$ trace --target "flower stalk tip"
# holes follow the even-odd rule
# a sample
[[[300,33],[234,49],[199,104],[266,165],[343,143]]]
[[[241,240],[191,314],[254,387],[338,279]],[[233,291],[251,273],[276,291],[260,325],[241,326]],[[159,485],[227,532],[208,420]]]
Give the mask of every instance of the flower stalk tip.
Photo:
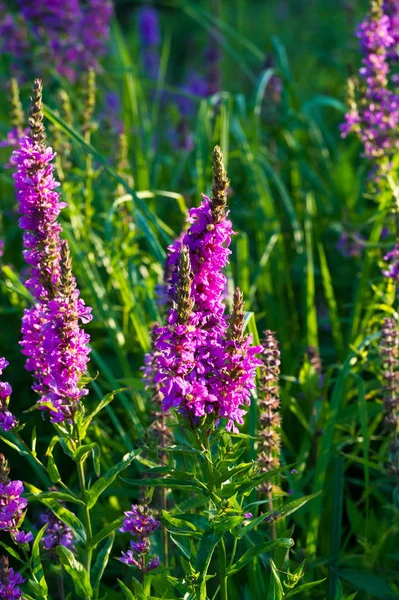
[[[228,179],[224,164],[222,152],[219,146],[215,146],[213,153],[213,182],[210,203],[211,211],[214,224],[219,223],[223,218],[227,203],[227,190],[231,181]]]
[[[45,129],[43,123],[43,115],[42,92],[43,87],[42,84],[42,80],[38,78],[34,80],[33,90],[31,98],[31,104],[28,118],[28,122],[30,129],[30,136],[34,142],[38,142],[39,146],[43,146],[46,136]]]

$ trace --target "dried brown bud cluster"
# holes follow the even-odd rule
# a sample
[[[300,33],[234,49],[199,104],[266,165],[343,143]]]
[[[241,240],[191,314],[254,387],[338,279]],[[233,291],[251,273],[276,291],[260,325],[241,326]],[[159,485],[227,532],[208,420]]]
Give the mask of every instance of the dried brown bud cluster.
[[[220,147],[216,146],[213,152],[213,182],[210,203],[213,221],[215,224],[220,222],[224,215],[227,202],[227,190],[230,183],[224,166],[223,157]]]
[[[176,291],[177,311],[180,324],[188,323],[194,305],[194,301],[191,296],[191,286],[192,276],[189,251],[189,247],[182,245],[180,253],[178,271],[179,277]]]
[[[280,447],[280,408],[279,385],[280,363],[280,352],[273,332],[266,330],[262,342],[264,349],[261,357],[263,364],[261,368],[261,374],[259,388],[259,420],[260,426],[259,435],[260,439],[258,449],[258,462],[263,472],[267,472],[279,467],[280,463],[279,453]],[[258,490],[271,496],[272,486],[271,482],[267,481]]]
[[[398,355],[399,339],[399,334],[397,322],[394,318],[386,318],[383,323],[381,334],[381,342],[380,349],[383,371],[384,426],[392,435],[392,440],[389,446],[389,454],[388,467],[390,472],[395,476],[399,478],[399,446],[397,434],[398,426],[399,384],[399,359]]]
[[[0,483],[5,484],[9,483],[9,477],[10,469],[8,466],[8,462],[3,454],[0,454]]]
[[[235,290],[233,298],[233,307],[229,322],[228,338],[235,341],[239,341],[242,339],[244,330],[244,305],[243,294],[241,290],[237,287]]]
[[[30,137],[41,146],[43,146],[46,136],[45,129],[43,123],[42,85],[42,80],[38,79],[35,79],[31,98],[31,102],[28,119],[28,123],[30,128]]]

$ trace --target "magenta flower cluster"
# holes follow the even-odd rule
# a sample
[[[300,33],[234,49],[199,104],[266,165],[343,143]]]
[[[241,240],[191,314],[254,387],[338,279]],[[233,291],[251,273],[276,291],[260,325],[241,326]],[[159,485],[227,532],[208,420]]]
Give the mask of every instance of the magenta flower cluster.
[[[130,549],[126,552],[122,552],[121,562],[134,567],[143,572],[148,572],[158,567],[160,563],[158,556],[147,558],[151,548],[150,535],[159,528],[160,524],[152,515],[152,513],[148,507],[144,505],[132,505],[131,511],[126,511],[124,520],[120,532],[129,533],[135,538],[130,541]]]
[[[28,504],[26,499],[21,496],[24,490],[24,487],[22,481],[18,480],[11,481],[7,480],[0,481],[0,530],[12,532],[17,532],[19,522]]]
[[[355,90],[351,90],[350,109],[341,128],[343,137],[352,132],[356,133],[364,146],[364,152],[367,157],[372,158],[388,156],[399,147],[396,131],[399,123],[399,96],[398,91],[399,77],[391,71],[398,61],[398,38],[399,4],[397,0],[376,1],[372,0],[370,13],[358,27],[356,34],[360,41],[363,55],[362,66],[359,72],[360,78],[359,90],[360,94],[359,103],[355,99]]]
[[[19,0],[18,5],[20,12],[16,15],[11,14],[5,5],[0,5],[0,33],[2,41],[2,52],[11,55],[13,72],[21,79],[29,72],[35,71],[35,65],[40,64],[41,74],[44,68],[50,71],[54,69],[74,83],[80,74],[90,67],[98,69],[99,65],[98,60],[106,51],[106,43],[109,37],[111,16],[113,11],[111,0],[66,0],[62,2],[51,0]],[[31,60],[35,55],[37,60]]]
[[[0,381],[0,429],[7,432],[16,427],[18,423],[17,419],[16,419],[8,409],[10,397],[12,393],[12,389],[11,385],[7,382]],[[4,369],[9,365],[8,361],[4,358],[0,358],[0,377]]]
[[[251,391],[255,385],[255,371],[260,362],[256,357],[261,347],[252,347],[252,338],[248,336],[239,341],[228,339],[228,327],[224,302],[227,282],[223,270],[227,263],[230,252],[229,248],[232,232],[232,224],[225,214],[219,222],[214,223],[209,199],[205,195],[202,204],[190,210],[188,220],[191,225],[181,240],[169,247],[169,263],[173,268],[168,292],[175,304],[170,310],[166,326],[155,328],[155,348],[152,356],[146,356],[145,377],[158,386],[163,397],[163,410],[174,408],[195,421],[211,413],[217,424],[221,418],[227,418],[227,430],[236,429],[235,423],[242,423],[245,412],[242,405],[249,404]],[[179,274],[178,264],[181,247],[188,247],[192,273],[191,292],[193,307],[187,322],[181,322],[176,305]]]
[[[39,409],[50,410],[51,422],[61,422],[70,419],[79,399],[88,392],[79,386],[79,379],[86,372],[89,350],[88,345],[89,337],[80,326],[80,321],[87,324],[91,319],[91,311],[80,298],[75,279],[72,274],[67,243],[60,238],[61,227],[57,221],[61,209],[65,206],[56,190],[58,183],[54,178],[52,161],[54,154],[51,148],[42,146],[27,135],[21,139],[20,148],[14,152],[13,157],[18,169],[14,176],[20,215],[19,225],[24,231],[24,257],[30,267],[30,274],[26,283],[35,300],[35,304],[25,311],[22,323],[22,351],[27,357],[26,369],[33,372],[36,380],[33,389],[40,394]]]

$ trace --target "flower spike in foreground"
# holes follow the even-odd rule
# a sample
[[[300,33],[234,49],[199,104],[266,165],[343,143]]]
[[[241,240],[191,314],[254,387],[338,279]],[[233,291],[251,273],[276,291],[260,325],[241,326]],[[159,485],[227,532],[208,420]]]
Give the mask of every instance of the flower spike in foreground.
[[[38,408],[49,411],[51,421],[58,423],[71,420],[81,397],[88,393],[79,386],[80,377],[85,373],[90,350],[88,346],[89,336],[81,329],[80,322],[86,323],[91,320],[91,311],[80,298],[75,279],[73,275],[68,243],[60,237],[62,229],[57,220],[61,210],[66,205],[55,190],[59,184],[54,179],[52,162],[54,154],[51,148],[44,145],[45,139],[42,106],[42,86],[40,80],[35,80],[29,119],[30,133],[21,139],[20,148],[13,155],[17,168],[14,178],[21,217],[18,224],[24,231],[24,256],[30,267],[30,275],[26,283],[35,300],[34,306],[25,310],[22,325],[22,342],[23,352],[27,357],[26,368],[33,373],[36,381],[33,388],[40,396]]]
[[[126,552],[122,552],[122,556],[119,560],[129,566],[133,566],[142,572],[146,573],[158,567],[160,563],[159,557],[155,556],[148,558],[151,547],[149,536],[159,528],[160,524],[152,515],[151,510],[145,505],[132,505],[131,511],[126,511],[124,520],[120,532],[129,533],[136,539],[130,541],[130,549]]]
[[[12,389],[9,383],[0,381],[0,430],[3,430],[7,432],[15,428],[18,424],[17,420],[8,409],[9,401],[10,397],[12,393]],[[2,375],[2,371],[10,364],[4,358],[0,358],[0,376]]]
[[[9,562],[7,556],[2,556],[0,559],[0,598],[5,599],[15,600],[19,600],[22,596],[22,592],[19,587],[24,581],[23,577],[19,573],[14,571],[14,569],[9,567]]]
[[[230,327],[227,320],[225,303],[226,279],[223,270],[228,261],[230,240],[232,235],[232,224],[227,218],[226,206],[228,181],[220,149],[216,147],[213,155],[214,167],[214,177],[211,200],[205,196],[200,206],[189,211],[189,229],[169,247],[169,263],[171,270],[168,292],[172,301],[166,325],[154,329],[154,348],[151,355],[145,357],[145,371],[147,383],[153,377],[152,383],[163,397],[162,406],[164,410],[175,409],[188,418],[191,427],[199,424],[200,420],[208,417],[217,426],[221,419],[227,419],[227,429],[237,431],[235,423],[242,424],[245,411],[244,406],[249,404],[251,391],[255,385],[256,368],[260,363],[255,355],[260,352],[261,347],[252,347],[252,338],[243,334],[244,315],[242,293],[236,292]]]

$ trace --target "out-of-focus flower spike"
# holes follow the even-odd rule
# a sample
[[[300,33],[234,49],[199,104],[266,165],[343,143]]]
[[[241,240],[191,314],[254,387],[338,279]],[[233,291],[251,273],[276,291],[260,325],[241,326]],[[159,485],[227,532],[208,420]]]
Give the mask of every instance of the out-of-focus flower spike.
[[[20,137],[22,135],[24,123],[24,115],[20,98],[19,87],[18,82],[16,78],[12,77],[11,80],[11,91],[10,95],[11,109],[11,124]]]
[[[84,109],[82,117],[82,129],[83,135],[87,135],[87,134],[92,132],[94,128],[94,124],[92,120],[96,104],[96,74],[94,68],[90,67],[86,75],[86,80],[84,86]]]

